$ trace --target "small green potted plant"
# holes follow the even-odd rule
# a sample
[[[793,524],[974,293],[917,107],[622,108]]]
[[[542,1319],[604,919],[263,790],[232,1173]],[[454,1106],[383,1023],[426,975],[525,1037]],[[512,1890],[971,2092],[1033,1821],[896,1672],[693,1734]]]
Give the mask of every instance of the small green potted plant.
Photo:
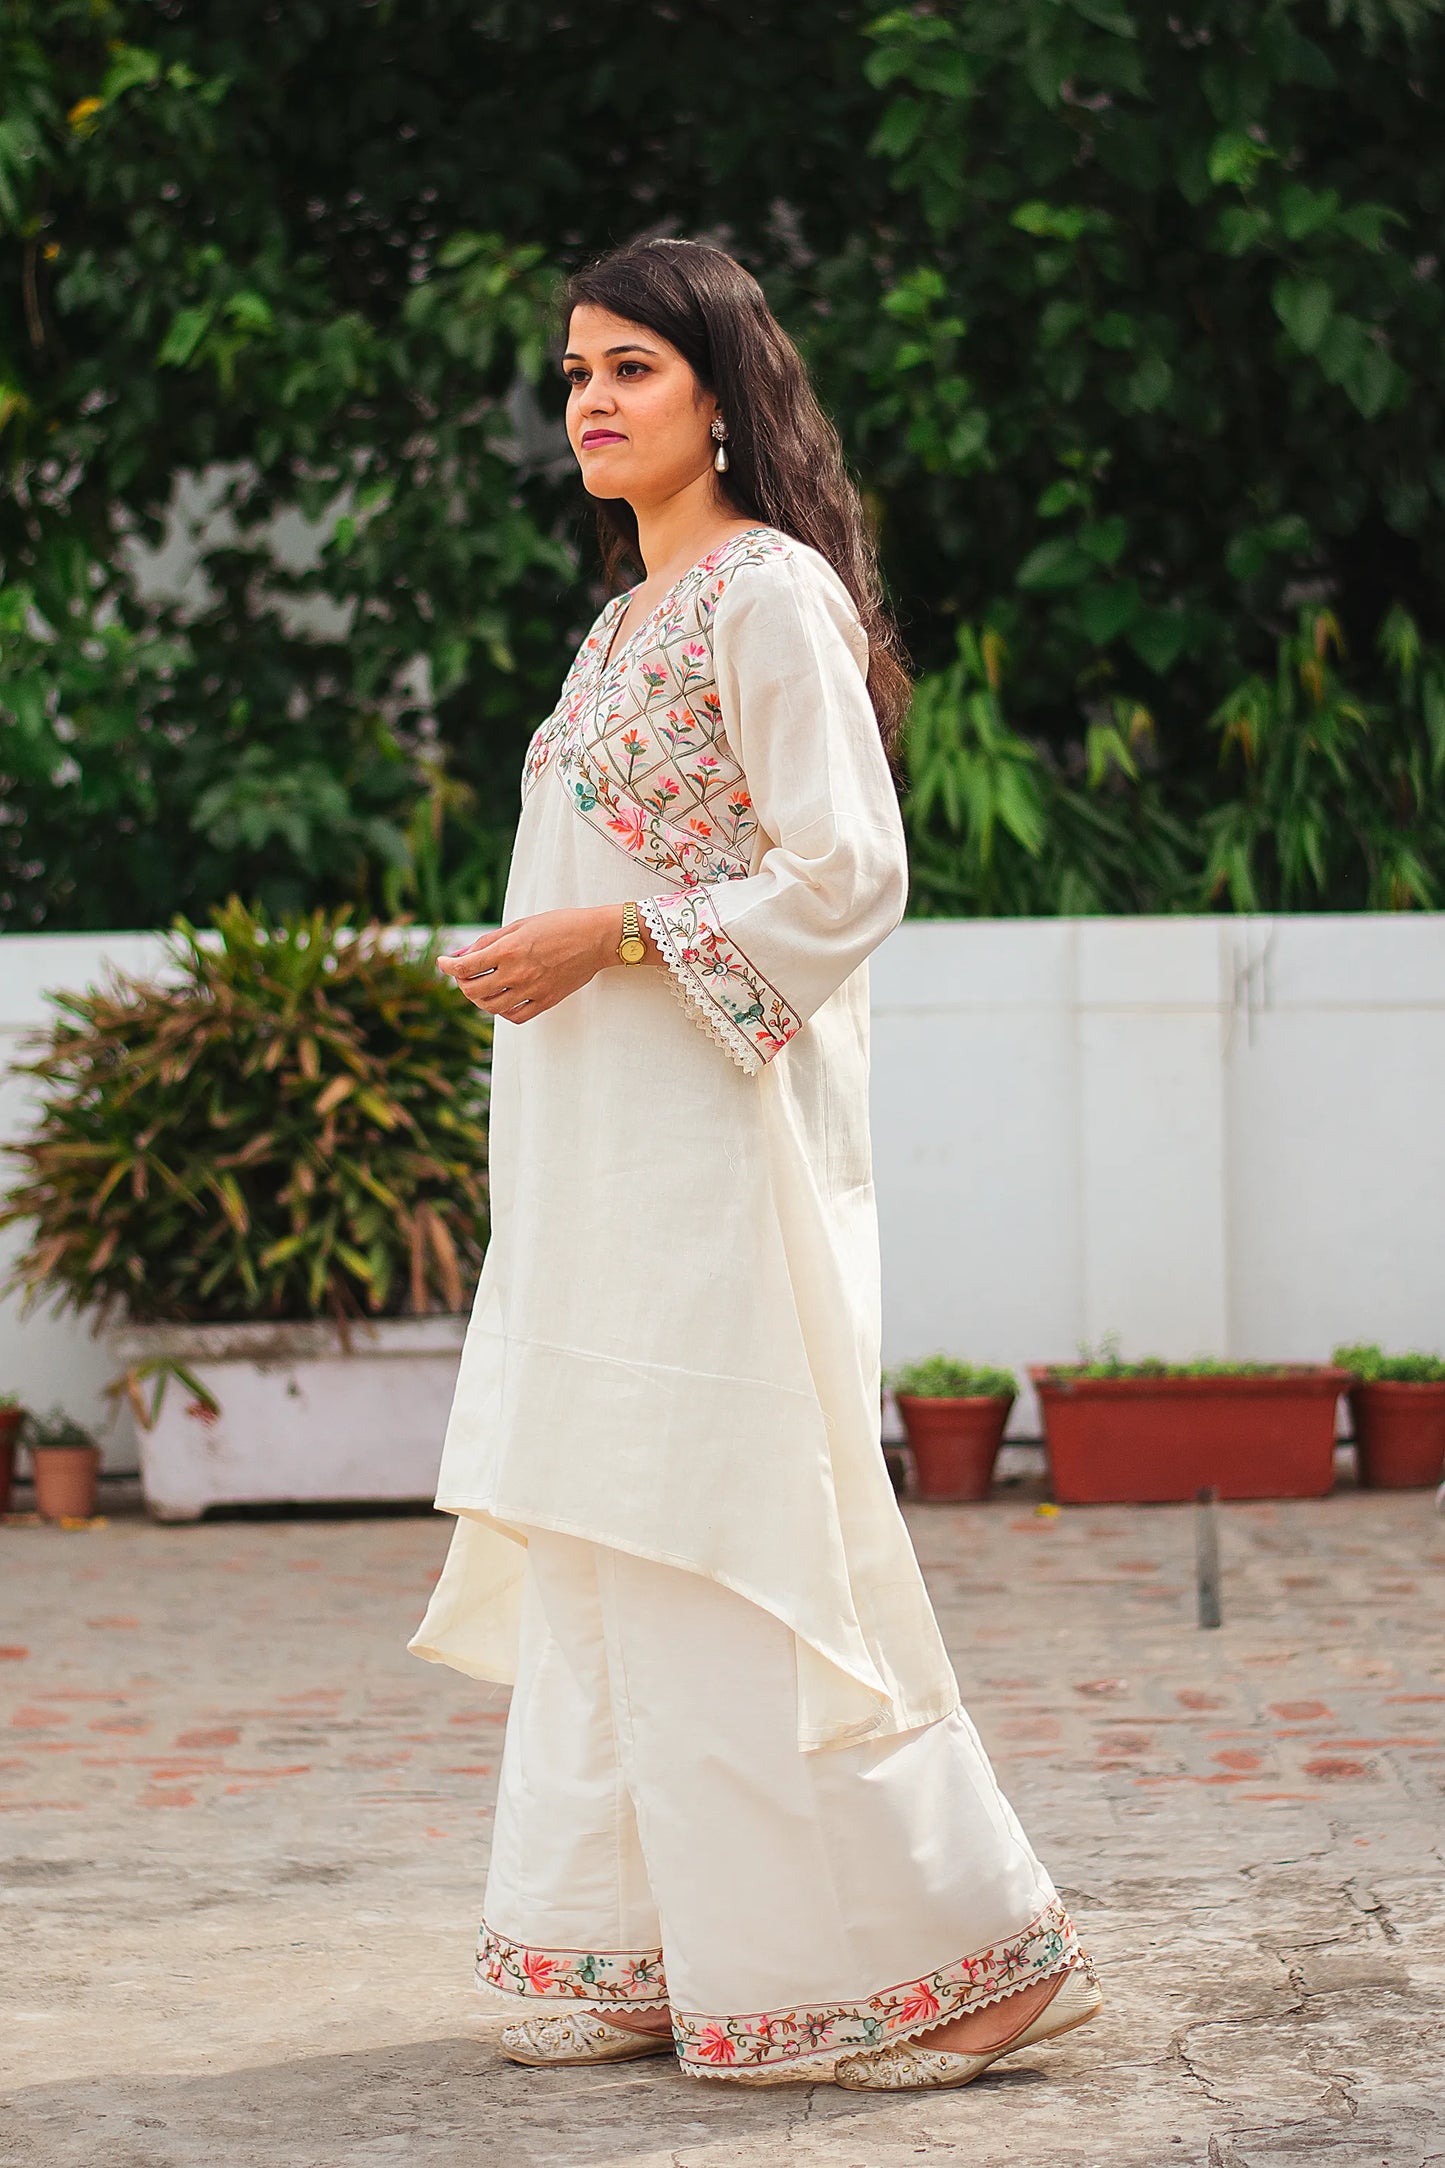
[[[1335,1420],[1338,1399],[1349,1383],[1349,1372],[1333,1365],[1247,1362],[1206,1358],[1174,1363],[1153,1357],[1127,1362],[1111,1335],[1075,1363],[1031,1367],[1044,1422],[1054,1496],[1061,1503],[1143,1503],[1183,1501],[1210,1485],[1225,1499],[1323,1496],[1333,1485]]]
[[[1388,1356],[1375,1344],[1362,1344],[1337,1347],[1333,1360],[1352,1375],[1348,1392],[1361,1486],[1373,1488],[1416,1488],[1437,1485],[1445,1471],[1445,1357],[1417,1352]]]
[[[0,1516],[9,1510],[13,1477],[17,1436],[23,1420],[24,1411],[15,1397],[9,1394],[0,1394]]]
[[[31,1413],[24,1418],[19,1439],[30,1456],[34,1482],[36,1511],[47,1520],[89,1519],[94,1512],[101,1457],[100,1448],[91,1434],[57,1407],[44,1418]]]
[[[928,1502],[978,1501],[988,1496],[1005,1425],[1018,1388],[1012,1371],[970,1364],[939,1354],[890,1370],[886,1381],[894,1395],[912,1456],[917,1496]]]

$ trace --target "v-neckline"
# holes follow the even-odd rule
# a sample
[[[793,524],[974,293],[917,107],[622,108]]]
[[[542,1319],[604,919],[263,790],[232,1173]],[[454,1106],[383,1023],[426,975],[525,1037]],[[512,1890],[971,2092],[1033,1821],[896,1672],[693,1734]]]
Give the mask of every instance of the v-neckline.
[[[683,570],[662,594],[656,606],[634,629],[620,647],[615,646],[616,631],[637,588],[625,590],[620,598],[621,607],[611,626],[609,643],[600,665],[600,674],[608,673],[653,624],[685,581],[733,545],[751,535],[773,531],[763,523],[756,523],[727,538]]]

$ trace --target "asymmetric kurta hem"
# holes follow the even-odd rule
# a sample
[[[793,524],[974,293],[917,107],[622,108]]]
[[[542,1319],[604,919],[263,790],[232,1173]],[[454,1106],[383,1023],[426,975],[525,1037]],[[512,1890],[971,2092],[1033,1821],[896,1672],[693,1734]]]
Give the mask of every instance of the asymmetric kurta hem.
[[[797,1743],[810,1752],[908,1731],[955,1710],[959,1692],[879,1449],[880,1267],[868,1121],[868,956],[903,915],[908,867],[896,795],[866,687],[868,640],[846,588],[821,554],[772,528],[753,526],[689,567],[632,635],[611,652],[626,594],[608,601],[572,662],[557,707],[530,742],[503,922],[555,908],[637,900],[667,967],[614,967],[525,1024],[496,1020],[491,1105],[491,1233],[463,1355],[435,1503],[458,1518],[447,1562],[412,1651],[485,1679],[512,1681],[525,1547],[534,1530],[569,1534],[716,1581],[785,1623],[797,1640]]]

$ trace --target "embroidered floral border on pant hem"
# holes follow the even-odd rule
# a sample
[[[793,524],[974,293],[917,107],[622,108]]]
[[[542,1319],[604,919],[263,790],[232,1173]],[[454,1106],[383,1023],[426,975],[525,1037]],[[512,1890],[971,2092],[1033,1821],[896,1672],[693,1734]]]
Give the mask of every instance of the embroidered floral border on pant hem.
[[[511,2001],[521,1997],[536,2001],[592,2003],[600,2007],[619,2004],[665,2007],[668,1998],[661,1950],[587,1951],[531,1947],[492,1929],[484,1922],[479,1933],[474,1982],[483,1991]]]
[[[833,2062],[844,2053],[878,2049],[898,2039],[911,2038],[1072,1966],[1080,1956],[1077,1932],[1061,1901],[1056,1898],[1017,1936],[961,1958],[918,1979],[883,1990],[864,2001],[778,2010],[744,2016],[711,2017],[673,2011],[673,2025],[681,2067],[690,2077],[721,2078],[765,2073],[827,2076]]]

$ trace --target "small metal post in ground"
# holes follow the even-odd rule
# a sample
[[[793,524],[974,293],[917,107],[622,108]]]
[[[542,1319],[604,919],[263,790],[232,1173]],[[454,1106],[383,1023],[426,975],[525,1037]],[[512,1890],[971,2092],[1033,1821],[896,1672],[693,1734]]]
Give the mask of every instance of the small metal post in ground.
[[[1201,1628],[1218,1628],[1221,1623],[1220,1575],[1217,1505],[1217,1488],[1210,1486],[1201,1488],[1196,1493],[1195,1533],[1198,1603],[1198,1623]]]

